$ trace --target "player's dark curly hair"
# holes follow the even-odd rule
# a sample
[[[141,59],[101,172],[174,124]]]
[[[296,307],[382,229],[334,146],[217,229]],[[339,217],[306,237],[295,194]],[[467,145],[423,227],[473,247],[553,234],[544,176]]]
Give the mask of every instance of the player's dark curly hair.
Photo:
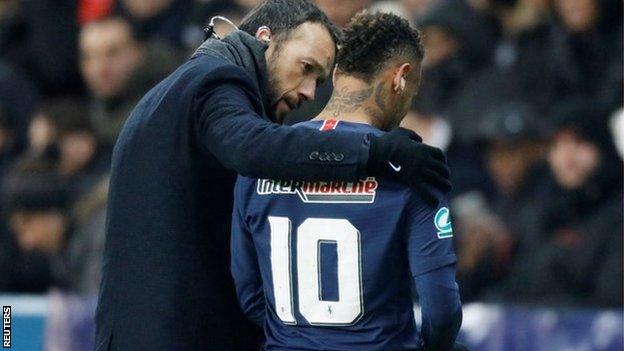
[[[279,40],[287,39],[292,30],[306,22],[318,23],[324,26],[329,32],[336,45],[340,37],[340,31],[315,4],[308,0],[267,0],[255,7],[241,22],[239,29],[244,31],[254,36],[256,32],[261,26],[266,26],[270,28],[273,36]]]
[[[424,48],[421,41],[421,36],[418,30],[410,26],[408,21],[394,14],[377,12],[372,14],[364,11],[357,14],[343,31],[341,46],[337,56],[338,72],[354,76],[369,82],[392,58],[403,57],[412,61],[420,61],[424,56]]]

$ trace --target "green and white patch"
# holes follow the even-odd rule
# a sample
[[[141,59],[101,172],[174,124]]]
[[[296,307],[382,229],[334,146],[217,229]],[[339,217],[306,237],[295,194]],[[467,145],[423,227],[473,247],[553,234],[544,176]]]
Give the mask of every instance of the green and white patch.
[[[437,234],[439,239],[449,238],[453,236],[453,231],[450,216],[449,209],[446,207],[441,207],[437,212],[434,218],[434,223],[438,231]]]

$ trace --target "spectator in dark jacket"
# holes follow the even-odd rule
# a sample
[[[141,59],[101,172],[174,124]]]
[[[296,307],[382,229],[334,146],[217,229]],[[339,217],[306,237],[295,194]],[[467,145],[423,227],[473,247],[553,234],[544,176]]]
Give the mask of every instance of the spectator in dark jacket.
[[[623,43],[622,32],[622,1],[616,0],[555,0],[554,4],[558,17],[558,25],[554,27],[551,36],[551,56],[549,61],[554,74],[556,98],[561,99],[579,96],[596,100],[601,108],[613,110],[622,105],[623,83],[622,62],[623,58],[622,47]]]
[[[606,114],[602,113],[590,102],[582,100],[556,107],[556,130],[552,137],[548,160],[552,176],[543,180],[546,186],[539,196],[540,201],[533,219],[536,231],[520,239],[514,267],[510,273],[506,288],[508,298],[536,302],[588,306],[622,306],[622,226],[623,222],[622,193],[622,161],[617,154],[607,127]]]
[[[533,184],[546,173],[542,163],[545,151],[542,126],[538,123],[536,111],[527,105],[517,102],[508,102],[484,111],[484,117],[478,128],[481,132],[480,143],[485,152],[485,166],[493,186],[487,193],[467,193],[454,200],[455,216],[459,234],[458,241],[458,276],[464,297],[470,300],[485,296],[492,287],[505,276],[514,243],[522,238],[530,227],[535,202],[539,201],[539,194]]]
[[[421,20],[419,24],[422,29],[426,54],[423,63],[423,84],[428,87],[420,95],[420,99],[431,102],[438,106],[460,137],[464,132],[465,126],[457,126],[455,115],[449,113],[450,105],[464,85],[467,79],[488,63],[495,39],[495,34],[488,25],[483,15],[475,11],[463,1],[459,0],[441,2],[432,8]]]
[[[547,63],[550,51],[550,42],[548,38],[550,24],[547,10],[530,0],[492,0],[491,10],[500,26],[500,38],[495,47],[491,64],[467,80],[453,102],[450,115],[463,139],[472,140],[480,134],[476,127],[483,116],[483,110],[510,100],[519,100],[532,105],[541,112],[550,107],[553,97],[552,71]]]
[[[14,235],[15,251],[11,257],[11,264],[3,269],[8,269],[6,277],[9,282],[9,289],[23,292],[30,291],[42,292],[54,283],[58,283],[61,269],[54,262],[56,258],[64,248],[70,227],[66,211],[67,199],[65,188],[59,176],[55,173],[53,163],[46,159],[26,157],[20,160],[2,184],[3,208],[6,212],[10,229]]]

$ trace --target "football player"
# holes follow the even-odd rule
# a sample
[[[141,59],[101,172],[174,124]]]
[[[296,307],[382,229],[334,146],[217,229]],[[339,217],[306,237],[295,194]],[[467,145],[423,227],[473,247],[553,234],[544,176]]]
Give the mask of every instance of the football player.
[[[389,179],[371,177],[355,182],[328,181],[324,182],[286,181],[240,177],[236,183],[232,236],[232,269],[240,304],[248,317],[265,328],[265,350],[451,350],[461,324],[462,314],[458,288],[455,279],[455,255],[452,242],[453,232],[446,195],[438,192],[439,206],[430,206],[414,189]],[[424,53],[419,32],[398,16],[384,13],[361,13],[355,17],[346,29],[334,72],[334,92],[328,104],[318,117],[296,127],[316,129],[330,133],[340,130],[352,133],[354,138],[370,135],[379,136],[397,126],[407,111],[413,96],[417,93],[420,80],[420,66]],[[417,291],[422,311],[422,329],[417,331],[413,309],[413,287]],[[341,156],[331,152],[319,152],[310,156],[330,163]],[[390,160],[388,165],[395,172],[402,172],[402,164]]]

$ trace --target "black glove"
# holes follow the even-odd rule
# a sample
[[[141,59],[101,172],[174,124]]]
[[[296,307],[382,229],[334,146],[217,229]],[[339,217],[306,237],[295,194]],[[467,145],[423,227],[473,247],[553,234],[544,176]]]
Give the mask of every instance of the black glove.
[[[428,186],[436,188],[445,194],[451,190],[451,184],[449,180],[450,173],[446,163],[446,159],[442,151],[437,148],[423,144],[421,139],[415,132],[402,128],[397,128],[379,137],[371,136],[371,141],[368,165],[368,170],[371,175],[389,178],[416,188],[425,201],[433,206],[438,206],[438,199]]]

